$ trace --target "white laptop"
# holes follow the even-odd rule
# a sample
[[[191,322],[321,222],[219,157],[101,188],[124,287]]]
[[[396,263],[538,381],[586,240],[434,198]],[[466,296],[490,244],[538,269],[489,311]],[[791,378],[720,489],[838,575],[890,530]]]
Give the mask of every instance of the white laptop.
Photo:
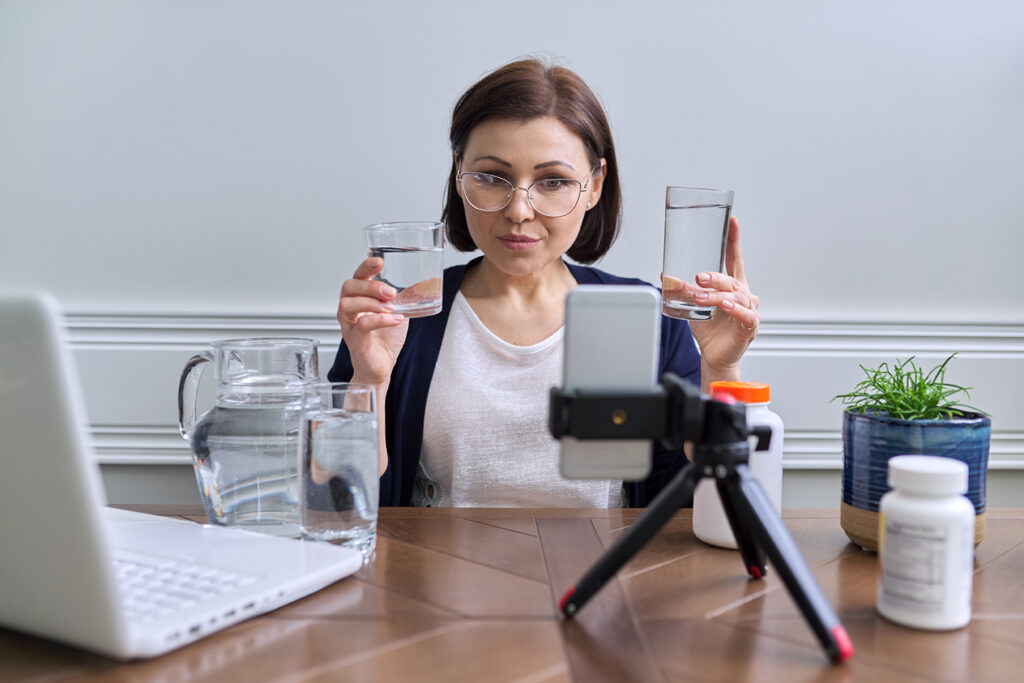
[[[359,552],[328,544],[288,539],[107,508],[98,470],[86,434],[85,413],[76,370],[65,340],[59,310],[53,298],[38,292],[0,293],[0,625],[122,659],[149,657],[172,650],[230,625],[294,601],[355,572],[363,563]]]

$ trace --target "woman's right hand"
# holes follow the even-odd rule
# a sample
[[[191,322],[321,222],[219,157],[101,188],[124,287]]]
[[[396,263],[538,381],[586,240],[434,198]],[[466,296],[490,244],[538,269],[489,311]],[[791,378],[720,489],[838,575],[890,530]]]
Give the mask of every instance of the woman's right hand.
[[[383,384],[387,382],[405,341],[408,328],[408,320],[404,316],[393,313],[392,301],[397,294],[394,288],[381,281],[371,279],[385,266],[382,258],[372,257],[363,261],[357,268],[352,278],[345,281],[343,285],[337,311],[337,318],[341,326],[343,340],[348,348],[354,370],[352,381],[376,384]]]

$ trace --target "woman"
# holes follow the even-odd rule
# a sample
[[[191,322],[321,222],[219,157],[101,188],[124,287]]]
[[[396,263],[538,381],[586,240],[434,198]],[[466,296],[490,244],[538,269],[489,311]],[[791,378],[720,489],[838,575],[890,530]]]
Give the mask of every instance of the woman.
[[[367,258],[343,285],[337,312],[344,340],[329,379],[376,384],[381,412],[381,505],[500,506],[645,506],[685,463],[685,456],[655,448],[651,476],[637,483],[563,479],[558,470],[559,446],[547,432],[548,389],[560,383],[565,296],[577,284],[646,284],[564,261],[566,255],[580,263],[592,263],[608,252],[619,230],[621,196],[613,143],[606,117],[594,94],[574,72],[530,59],[502,66],[470,88],[454,107],[450,138],[454,155],[443,216],[450,244],[461,251],[481,250],[481,258],[445,271],[442,314],[410,320],[392,313],[393,288],[371,278],[384,267],[381,259]],[[705,273],[697,277],[703,299],[720,310],[713,319],[689,327],[685,321],[663,318],[660,372],[670,371],[706,388],[712,380],[738,380],[740,358],[756,335],[758,301],[745,282],[737,224],[734,218],[729,227],[725,274]]]

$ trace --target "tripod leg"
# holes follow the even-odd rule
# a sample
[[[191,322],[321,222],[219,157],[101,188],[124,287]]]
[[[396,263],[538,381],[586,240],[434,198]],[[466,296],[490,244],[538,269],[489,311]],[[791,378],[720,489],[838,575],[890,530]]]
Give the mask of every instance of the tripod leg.
[[[750,576],[755,579],[760,579],[764,577],[767,569],[764,550],[756,541],[747,526],[743,524],[737,509],[738,504],[736,497],[740,495],[739,488],[734,482],[726,478],[717,479],[717,487],[720,499],[745,566]]]
[[[692,464],[687,464],[656,498],[637,521],[623,534],[616,541],[583,576],[576,585],[568,590],[560,601],[559,607],[565,615],[571,617],[634,555],[643,547],[677,510],[691,502],[696,484],[701,475]]]
[[[791,595],[833,662],[843,661],[853,655],[853,647],[845,630],[822,593],[795,543],[760,484],[750,473],[746,465],[739,465],[735,468],[739,478],[734,482],[738,489],[734,498],[740,523],[748,527],[768,555]]]

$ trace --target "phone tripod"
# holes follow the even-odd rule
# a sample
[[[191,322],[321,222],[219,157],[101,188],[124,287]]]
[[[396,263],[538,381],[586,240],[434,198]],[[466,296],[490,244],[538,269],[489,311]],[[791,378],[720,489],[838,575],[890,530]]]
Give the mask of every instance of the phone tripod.
[[[744,406],[703,398],[693,385],[670,373],[664,376],[661,387],[640,393],[620,393],[552,390],[550,430],[557,439],[566,434],[582,439],[635,438],[661,439],[672,448],[681,449],[684,442],[694,443],[693,461],[684,467],[635,522],[561,599],[559,606],[565,616],[570,618],[658,531],[679,508],[690,505],[697,482],[703,478],[713,478],[748,574],[756,580],[765,577],[767,555],[831,660],[837,663],[848,659],[854,651],[848,635],[821,592],[799,550],[761,486],[748,470],[749,436],[758,437],[757,450],[767,450],[771,435],[768,427],[747,428]]]

